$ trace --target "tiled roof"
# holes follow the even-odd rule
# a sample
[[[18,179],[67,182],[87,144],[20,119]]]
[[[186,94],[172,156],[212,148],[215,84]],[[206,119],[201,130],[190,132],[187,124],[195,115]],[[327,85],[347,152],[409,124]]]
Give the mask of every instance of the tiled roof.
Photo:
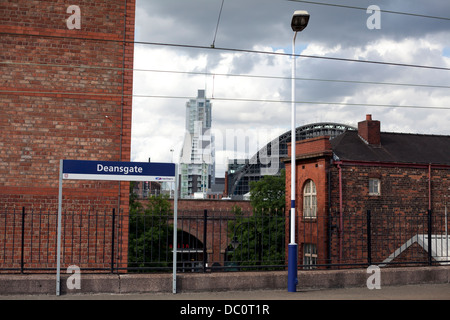
[[[357,131],[347,131],[331,140],[332,149],[335,157],[340,160],[366,161],[375,162],[415,163],[420,164],[437,164],[450,165],[450,136],[394,133],[381,133],[381,145],[370,145],[360,138]]]

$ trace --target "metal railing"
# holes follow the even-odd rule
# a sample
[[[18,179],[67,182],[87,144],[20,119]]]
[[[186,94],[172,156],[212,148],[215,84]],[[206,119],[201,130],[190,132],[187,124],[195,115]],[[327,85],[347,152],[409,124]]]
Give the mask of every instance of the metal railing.
[[[57,244],[57,212],[46,211],[40,208],[36,209],[14,208],[0,210],[0,271],[27,273],[55,271],[57,266],[56,260]],[[62,265],[76,265],[81,267],[85,270],[109,272],[113,271],[117,263],[118,249],[118,239],[117,235],[121,217],[117,217],[114,209],[110,212],[103,212],[88,209],[87,211],[67,211],[62,213],[62,242],[61,261]]]
[[[448,246],[450,239],[447,232],[449,224],[445,212],[419,211],[412,208],[399,209],[372,208],[368,209],[353,209],[340,213],[337,209],[328,215],[328,252],[324,264],[331,267],[344,266],[350,267],[355,266],[368,266],[373,265],[388,266],[441,265],[450,264],[450,251]]]
[[[187,211],[178,213],[177,248],[177,267],[180,272],[234,271],[246,269],[263,269],[284,268],[285,254],[285,216],[273,213],[261,215],[249,213],[242,213],[235,215],[228,212],[211,212],[204,211]],[[138,212],[130,217],[130,229],[128,262],[128,271],[146,271],[172,270],[173,252],[173,215],[165,213]]]
[[[388,266],[423,265],[450,265],[450,239],[448,233],[449,221],[443,213],[430,211],[418,213],[407,210],[362,209],[342,212],[335,210],[312,217],[297,216],[296,240],[299,248],[298,267],[305,270],[319,268],[328,269],[360,267],[372,265]],[[201,210],[178,212],[177,272],[204,272],[260,270],[285,270],[287,261],[286,244],[288,240],[288,219],[283,212],[267,211],[253,212]],[[115,273],[120,272],[171,272],[173,255],[173,218],[172,213],[144,211],[137,211],[128,215],[92,210],[79,212],[75,210],[64,212],[62,216],[62,266],[77,265],[84,271]],[[41,209],[3,208],[0,212],[0,272],[29,273],[56,271],[57,213]]]

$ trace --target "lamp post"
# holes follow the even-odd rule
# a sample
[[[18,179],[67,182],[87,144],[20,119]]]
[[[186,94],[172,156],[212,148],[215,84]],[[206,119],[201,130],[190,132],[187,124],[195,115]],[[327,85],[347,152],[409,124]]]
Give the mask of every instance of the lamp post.
[[[296,119],[295,86],[296,71],[295,50],[295,44],[297,33],[305,29],[308,24],[310,16],[307,11],[295,11],[291,23],[292,30],[295,32],[294,34],[292,46],[292,68],[291,91],[291,205],[290,228],[290,242],[288,246],[288,292],[296,292],[296,287],[298,282],[297,275],[297,264],[298,248],[295,239],[295,228],[296,208],[295,199],[296,161]]]

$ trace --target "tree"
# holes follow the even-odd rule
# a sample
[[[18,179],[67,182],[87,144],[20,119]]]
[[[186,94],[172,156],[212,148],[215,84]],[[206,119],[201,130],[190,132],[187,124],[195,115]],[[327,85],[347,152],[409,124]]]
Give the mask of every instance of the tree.
[[[284,214],[285,204],[285,174],[284,169],[279,176],[266,176],[257,182],[251,183],[251,194],[250,198],[253,209],[253,214],[249,217],[245,217],[240,213],[236,215],[236,220],[230,223],[230,236],[236,247],[231,255],[230,261],[239,262],[241,266],[266,265],[284,265],[285,255],[284,250],[285,228],[285,218]]]
[[[285,204],[285,170],[282,170],[280,176],[265,176],[260,180],[256,182],[251,182],[250,187],[250,200],[253,208],[258,211],[263,210],[268,210],[273,213],[274,212],[281,212],[281,214],[284,214]]]
[[[173,225],[169,224],[169,220],[172,216],[170,203],[167,196],[150,196],[146,207],[139,203],[131,191],[130,196],[129,240],[129,267],[150,268],[168,268],[172,262],[172,249],[169,242],[173,234]]]

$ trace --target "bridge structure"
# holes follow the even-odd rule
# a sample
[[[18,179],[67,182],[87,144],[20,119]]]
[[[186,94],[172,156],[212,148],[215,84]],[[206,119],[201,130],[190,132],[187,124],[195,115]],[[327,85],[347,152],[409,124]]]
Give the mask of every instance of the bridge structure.
[[[291,141],[291,131],[287,131],[267,144],[262,148],[249,160],[230,160],[228,165],[227,180],[227,195],[233,199],[241,199],[250,192],[250,182],[260,180],[263,176],[268,174],[277,175],[285,167],[282,159],[288,157],[288,145]],[[302,126],[296,128],[296,141],[304,140],[321,136],[330,136],[330,139],[335,137],[343,133],[348,130],[356,130],[356,128],[345,124],[325,122],[315,123]]]
[[[180,210],[178,213],[178,222],[177,224],[178,234],[177,238],[178,268],[185,272],[194,271],[201,271],[202,268],[209,267],[218,267],[226,265],[228,261],[228,254],[230,251],[234,232],[229,223],[237,219],[231,208],[228,210],[198,210],[194,211],[186,210]]]

